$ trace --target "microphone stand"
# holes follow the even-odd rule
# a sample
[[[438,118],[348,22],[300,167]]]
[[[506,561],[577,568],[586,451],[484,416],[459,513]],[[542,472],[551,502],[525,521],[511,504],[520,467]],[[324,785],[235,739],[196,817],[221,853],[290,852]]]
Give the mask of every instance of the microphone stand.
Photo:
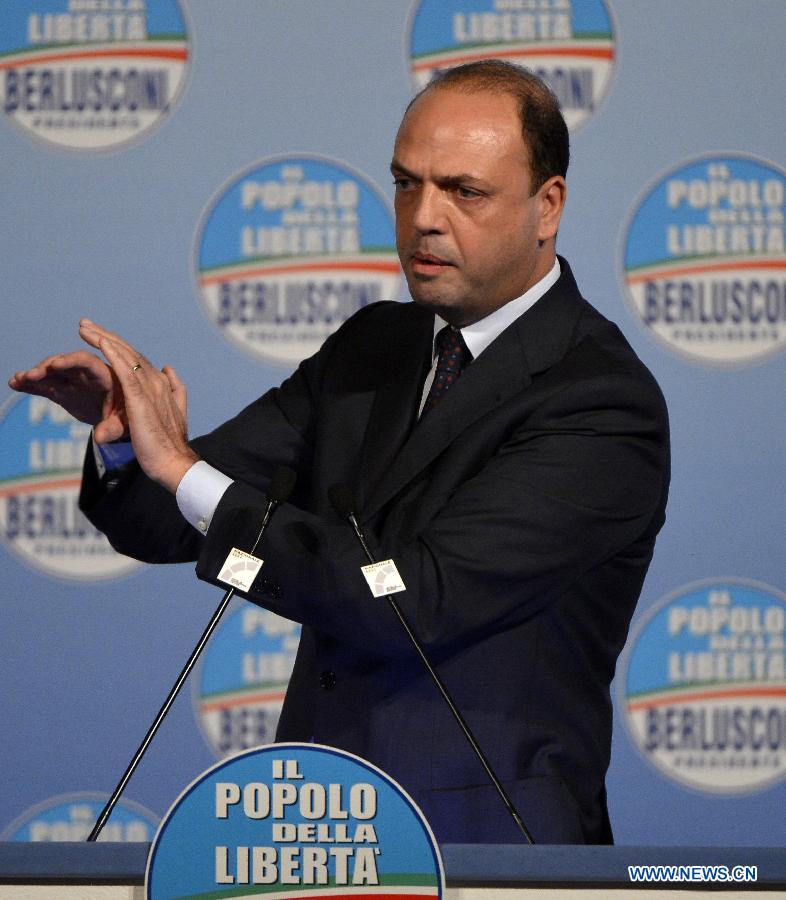
[[[507,809],[514,822],[529,844],[535,844],[532,836],[516,809],[452,698],[438,673],[434,669],[421,644],[415,635],[392,594],[387,594],[386,599],[405,631],[409,639],[470,745]],[[334,485],[328,490],[329,497],[339,515],[349,521],[358,539],[369,562],[373,564],[377,562],[370,550],[357,520],[354,510],[354,500],[349,489],[344,485]]]
[[[133,774],[202,652],[216,628],[222,616],[234,595],[236,590],[234,586],[227,590],[152,723],[137,750],[96,821],[86,841],[95,842]],[[251,556],[255,553],[275,509],[288,498],[294,486],[295,472],[282,466],[274,474],[270,484],[267,497],[268,501],[259,532],[250,551]]]

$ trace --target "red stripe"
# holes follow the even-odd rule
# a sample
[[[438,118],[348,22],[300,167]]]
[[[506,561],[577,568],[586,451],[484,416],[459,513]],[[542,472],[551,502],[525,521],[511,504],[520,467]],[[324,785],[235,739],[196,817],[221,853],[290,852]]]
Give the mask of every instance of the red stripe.
[[[81,483],[81,477],[69,477],[57,480],[50,480],[43,482],[25,484],[0,488],[0,497],[12,496],[36,492],[42,492],[53,489],[57,489],[65,487],[78,487]]]
[[[749,261],[743,260],[735,262],[706,263],[702,265],[690,265],[653,271],[648,274],[641,274],[626,276],[627,283],[633,284],[651,280],[661,277],[671,277],[677,275],[683,275],[740,269],[753,269],[786,268],[786,260],[774,259],[770,261],[763,260]]]
[[[365,897],[368,900],[401,900],[401,898],[411,898],[411,900],[433,900],[437,895],[437,891],[436,889],[431,893],[361,893],[353,890],[351,893],[340,893],[298,894],[297,900],[364,900]]]
[[[316,262],[312,263],[293,264],[261,268],[252,268],[221,274],[201,276],[200,280],[203,285],[226,282],[239,278],[245,278],[257,275],[265,276],[304,271],[335,270],[368,271],[379,271],[389,274],[397,274],[400,270],[397,262]]]
[[[483,60],[491,58],[498,58],[540,56],[571,56],[587,58],[614,59],[614,48],[556,48],[540,47],[527,49],[503,50],[498,51],[491,49],[486,52],[447,57],[414,64],[412,68],[416,71],[426,70],[445,65],[457,65],[462,63]]]
[[[92,50],[73,53],[62,52],[33,57],[23,58],[0,64],[0,70],[57,61],[85,59],[127,57],[141,57],[180,60],[185,61],[188,57],[188,50],[156,48],[144,49],[127,48],[114,50]]]
[[[781,697],[786,696],[786,686],[778,687],[746,688],[729,689],[715,691],[709,690],[690,693],[672,695],[655,699],[635,701],[627,705],[630,712],[667,705],[677,705],[698,700],[727,699],[743,697]]]
[[[201,706],[202,711],[205,712],[246,705],[252,703],[268,701],[283,701],[285,695],[285,691],[279,691],[266,694],[256,694],[248,695],[231,700],[222,700],[203,702]]]

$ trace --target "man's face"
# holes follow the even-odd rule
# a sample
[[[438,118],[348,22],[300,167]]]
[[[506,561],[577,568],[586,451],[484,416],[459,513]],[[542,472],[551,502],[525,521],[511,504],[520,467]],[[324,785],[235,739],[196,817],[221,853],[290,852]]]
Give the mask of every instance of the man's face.
[[[516,102],[511,95],[488,92],[460,93],[449,88],[437,88],[421,96],[406,114],[398,132],[391,168],[396,186],[395,201],[397,248],[411,294],[416,302],[433,310],[457,328],[477,321],[523,293],[549,271],[554,261],[554,238],[564,199],[564,179],[552,178],[532,197],[527,148],[522,137]]]

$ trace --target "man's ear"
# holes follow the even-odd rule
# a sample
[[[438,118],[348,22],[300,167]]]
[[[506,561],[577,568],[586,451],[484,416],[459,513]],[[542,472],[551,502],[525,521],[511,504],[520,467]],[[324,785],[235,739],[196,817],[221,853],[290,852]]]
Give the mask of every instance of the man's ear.
[[[564,178],[560,176],[551,176],[539,189],[537,193],[539,208],[539,219],[538,241],[542,243],[556,236],[565,204],[567,192],[567,186]]]

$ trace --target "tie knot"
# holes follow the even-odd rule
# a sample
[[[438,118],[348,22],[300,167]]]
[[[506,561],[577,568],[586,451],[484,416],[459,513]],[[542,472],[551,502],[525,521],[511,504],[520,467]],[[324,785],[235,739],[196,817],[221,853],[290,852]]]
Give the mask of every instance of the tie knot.
[[[435,345],[439,361],[451,361],[454,367],[460,369],[473,358],[467,347],[461,332],[448,325],[442,328],[438,333],[435,340]]]
[[[433,381],[421,413],[421,418],[438,404],[451,386],[459,377],[462,371],[472,358],[460,331],[454,329],[447,325],[436,335],[435,346],[437,353],[437,361]]]

